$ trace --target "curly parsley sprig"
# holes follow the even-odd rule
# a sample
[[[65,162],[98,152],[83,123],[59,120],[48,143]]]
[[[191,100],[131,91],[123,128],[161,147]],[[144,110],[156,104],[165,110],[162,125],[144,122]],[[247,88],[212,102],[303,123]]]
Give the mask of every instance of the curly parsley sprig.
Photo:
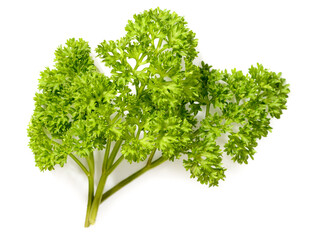
[[[266,69],[261,65],[251,66],[247,75],[235,69],[229,72],[217,70],[204,63],[199,67],[192,62],[197,56],[197,40],[184,19],[173,12],[157,8],[134,16],[134,20],[128,22],[125,36],[115,41],[103,41],[96,49],[98,56],[111,70],[110,78],[98,71],[90,54],[91,50],[87,42],[81,39],[69,39],[64,46],[60,46],[55,53],[55,65],[53,69],[47,68],[42,72],[39,81],[39,91],[35,97],[35,109],[28,128],[29,145],[34,154],[36,165],[42,170],[53,170],[55,165],[64,166],[68,157],[77,163],[88,178],[89,186],[88,202],[85,223],[86,228],[95,222],[99,206],[104,200],[147,171],[168,160],[179,159],[183,153],[188,157],[182,162],[193,178],[204,184],[215,186],[225,178],[225,169],[222,164],[222,154],[229,154],[237,163],[247,163],[249,157],[253,158],[258,139],[266,136],[271,129],[269,121],[273,118],[279,118],[286,106],[289,89],[282,76]],[[132,163],[145,161],[144,167],[115,185],[110,190],[103,192],[108,177],[123,160]],[[102,161],[101,176],[96,189],[94,179],[96,161]],[[102,160],[94,158],[94,151],[104,150],[104,156]],[[219,146],[218,139],[227,135],[224,146]],[[206,116],[199,122],[199,117],[204,110]],[[160,157],[156,158],[156,152],[160,153]]]

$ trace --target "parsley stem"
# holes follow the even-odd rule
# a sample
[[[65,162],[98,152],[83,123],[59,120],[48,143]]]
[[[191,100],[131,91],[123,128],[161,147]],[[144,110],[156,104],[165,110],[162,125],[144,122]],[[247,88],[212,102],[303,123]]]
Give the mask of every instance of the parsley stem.
[[[154,156],[155,152],[156,152],[157,148],[154,148],[154,149],[150,155],[147,162],[147,165],[150,165]]]
[[[122,114],[118,113],[116,115],[111,121],[112,124],[116,122],[121,115]]]
[[[104,157],[102,167],[102,172],[104,172],[108,167],[108,161],[110,150],[111,143],[111,139],[109,137],[106,144],[106,148]]]
[[[109,174],[103,173],[99,181],[94,198],[93,199],[91,207],[90,212],[88,219],[89,225],[95,223],[96,218],[99,206],[101,202],[101,198],[106,182],[108,175]]]
[[[108,159],[107,168],[108,170],[112,165],[120,148],[123,140],[119,140],[115,142],[115,145]]]
[[[121,162],[124,158],[124,157],[122,154],[115,162],[111,167],[112,168],[108,169],[107,174],[108,175],[115,170],[115,169]]]
[[[193,137],[195,137],[200,133],[200,129],[198,129],[193,132]]]
[[[94,174],[94,155],[92,151],[87,158],[87,161],[89,168],[90,175],[93,176]]]
[[[145,85],[141,84],[141,86],[138,91],[138,94],[136,95],[140,96],[145,87]]]
[[[163,39],[161,38],[159,38],[158,44],[156,50],[157,53],[162,45],[162,43]]]
[[[135,179],[137,178],[147,171],[159,165],[167,160],[163,156],[154,161],[149,165],[147,165],[120,182],[102,195],[101,202],[102,202],[110,196],[131,182]]]
[[[210,110],[210,104],[209,102],[206,106],[205,118],[207,118],[208,115]]]
[[[85,222],[85,227],[86,227],[90,226],[89,217],[94,196],[94,155],[92,151],[86,159],[88,163],[89,169],[88,183],[89,187],[88,194],[88,199],[86,215]]]
[[[140,58],[139,59],[139,64],[143,63],[142,62],[142,61],[146,55],[147,54],[142,54]]]
[[[75,157],[71,152],[69,155],[80,167],[87,176],[89,176],[89,173],[85,166],[81,163],[77,157]]]
[[[133,71],[136,71],[139,66],[141,65],[142,61],[146,55],[145,54],[141,54],[143,55],[138,59],[136,59],[136,64],[134,68],[133,67]]]
[[[138,126],[138,130],[136,135],[136,139],[139,139],[140,138],[140,134],[142,129],[141,126]]]

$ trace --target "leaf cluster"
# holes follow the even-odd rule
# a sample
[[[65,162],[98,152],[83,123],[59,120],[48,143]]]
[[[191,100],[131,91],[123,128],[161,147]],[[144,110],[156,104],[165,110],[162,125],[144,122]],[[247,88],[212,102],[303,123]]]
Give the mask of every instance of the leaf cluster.
[[[30,141],[29,145],[35,156],[36,165],[42,170],[52,170],[57,163],[62,166],[66,163],[68,155],[72,154],[82,158],[87,158],[92,151],[109,149],[111,142],[120,143],[122,157],[130,162],[146,161],[154,151],[159,151],[164,159],[172,160],[180,158],[183,154],[188,157],[183,162],[186,169],[190,171],[191,177],[197,178],[199,182],[213,186],[218,185],[219,181],[224,179],[226,170],[222,165],[222,156],[227,153],[237,163],[247,163],[249,158],[253,158],[258,140],[266,136],[271,129],[270,122],[272,118],[279,118],[286,106],[289,89],[281,75],[270,71],[259,64],[251,66],[247,75],[235,69],[228,71],[217,70],[204,63],[200,66],[194,65],[194,59],[198,56],[196,35],[187,26],[185,19],[173,12],[157,8],[135,15],[125,27],[126,32],[125,36],[115,41],[103,41],[96,49],[97,55],[111,71],[111,76],[107,77],[96,68],[91,54],[91,49],[87,42],[81,39],[69,39],[64,46],[59,46],[55,52],[55,65],[53,69],[47,68],[41,73],[38,88],[35,98],[35,108],[28,130]],[[225,143],[220,144],[220,138],[225,139]],[[205,116],[199,121],[201,115]]]

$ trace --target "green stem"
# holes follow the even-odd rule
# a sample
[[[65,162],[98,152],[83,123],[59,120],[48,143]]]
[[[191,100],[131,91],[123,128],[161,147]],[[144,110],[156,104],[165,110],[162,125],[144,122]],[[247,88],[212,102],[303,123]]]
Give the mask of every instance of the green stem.
[[[138,125],[138,129],[136,137],[136,139],[139,139],[140,135],[142,129],[140,125]]]
[[[205,117],[207,117],[209,113],[210,107],[210,103],[207,103],[206,108]]]
[[[147,162],[147,165],[150,165],[154,156],[155,152],[156,152],[157,148],[154,148],[154,149],[150,155]]]
[[[90,211],[89,217],[88,219],[89,225],[92,224],[94,224],[96,219],[99,206],[101,202],[101,199],[102,195],[105,185],[107,178],[108,175],[104,173],[103,173],[99,181],[99,182],[95,195],[93,199],[92,205]]]
[[[124,158],[124,157],[122,154],[111,167],[107,172],[107,176],[108,175],[115,170],[115,169],[121,162]]]
[[[155,52],[158,52],[162,44],[163,39],[161,37],[158,42],[158,44]]]
[[[89,217],[94,196],[94,155],[92,151],[87,158],[88,165],[89,167],[89,171],[90,173],[88,177],[88,181],[89,185],[88,189],[89,189],[88,195],[88,199],[86,215],[85,220],[85,227],[89,227],[90,226]]]
[[[122,114],[118,113],[116,115],[111,121],[112,124],[116,122],[121,115]]]
[[[91,209],[93,199],[94,189],[94,182],[93,177],[89,177],[88,180],[88,186],[89,190],[88,195],[88,200],[86,213],[85,222],[85,227],[89,227],[90,225],[89,217]]]
[[[136,64],[134,68],[133,69],[134,71],[138,70],[136,69],[141,65],[143,58],[147,55],[143,54],[142,55],[139,59],[136,59]]]
[[[102,172],[104,172],[107,168],[107,164],[110,151],[111,141],[111,139],[108,139],[106,144],[106,148],[103,162],[102,167]]]
[[[107,178],[112,171],[117,167],[124,158],[124,157],[122,154],[112,166],[106,173],[103,172],[98,185],[94,198],[92,199],[92,203],[90,207],[90,210],[87,216],[88,216],[88,219],[86,219],[86,222],[88,222],[88,225],[84,225],[87,227],[95,223],[96,218],[99,206],[101,202],[102,195],[106,182]]]
[[[145,85],[141,85],[141,86],[138,91],[138,94],[136,95],[140,96],[145,87]]]
[[[193,133],[193,137],[196,137],[199,133],[200,132],[199,129],[195,130]]]
[[[77,157],[76,157],[71,153],[68,155],[77,163],[87,176],[89,176],[89,173],[85,166],[81,163]]]
[[[101,202],[102,202],[110,196],[134,180],[143,174],[147,171],[157,166],[166,161],[167,160],[163,157],[161,157],[151,163],[150,165],[146,164],[146,166],[136,172],[120,182],[112,188],[103,194],[101,198]]]
[[[107,168],[108,170],[112,165],[120,148],[122,143],[122,140],[118,140],[118,142],[117,140],[111,154],[110,155],[108,159]]]

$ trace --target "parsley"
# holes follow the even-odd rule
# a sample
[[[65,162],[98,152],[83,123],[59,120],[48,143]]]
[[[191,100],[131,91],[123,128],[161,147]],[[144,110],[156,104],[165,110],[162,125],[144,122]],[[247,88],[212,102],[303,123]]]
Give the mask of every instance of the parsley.
[[[110,78],[98,71],[90,54],[91,49],[85,40],[68,39],[65,46],[58,47],[55,53],[55,69],[45,68],[39,80],[39,91],[35,96],[35,108],[28,130],[30,140],[29,145],[34,154],[36,165],[42,170],[53,170],[55,165],[65,166],[68,156],[78,164],[86,175],[89,182],[89,195],[85,223],[86,227],[94,223],[100,203],[124,186],[147,171],[159,165],[165,161],[179,159],[183,153],[188,157],[183,163],[187,171],[201,183],[216,187],[220,181],[225,179],[225,169],[222,165],[222,155],[226,153],[239,163],[247,163],[249,157],[253,158],[258,139],[266,136],[271,129],[269,121],[273,118],[279,118],[286,106],[286,101],[289,90],[284,78],[259,64],[251,67],[246,75],[235,69],[231,71],[220,71],[204,63],[199,67],[192,62],[197,56],[195,33],[188,29],[186,21],[175,13],[157,8],[134,16],[134,20],[127,23],[125,36],[116,41],[103,41],[96,49],[98,56],[111,70]],[[145,161],[145,166],[110,189],[103,193],[106,181],[109,176],[122,161],[136,162]],[[95,164],[94,151],[106,149],[102,163],[102,174],[96,189],[94,181]],[[223,136],[227,136],[227,141],[222,147],[216,141]],[[153,159],[157,150],[162,154],[159,158]],[[205,116],[201,121],[198,116],[203,112]],[[85,165],[80,159],[86,159]]]

